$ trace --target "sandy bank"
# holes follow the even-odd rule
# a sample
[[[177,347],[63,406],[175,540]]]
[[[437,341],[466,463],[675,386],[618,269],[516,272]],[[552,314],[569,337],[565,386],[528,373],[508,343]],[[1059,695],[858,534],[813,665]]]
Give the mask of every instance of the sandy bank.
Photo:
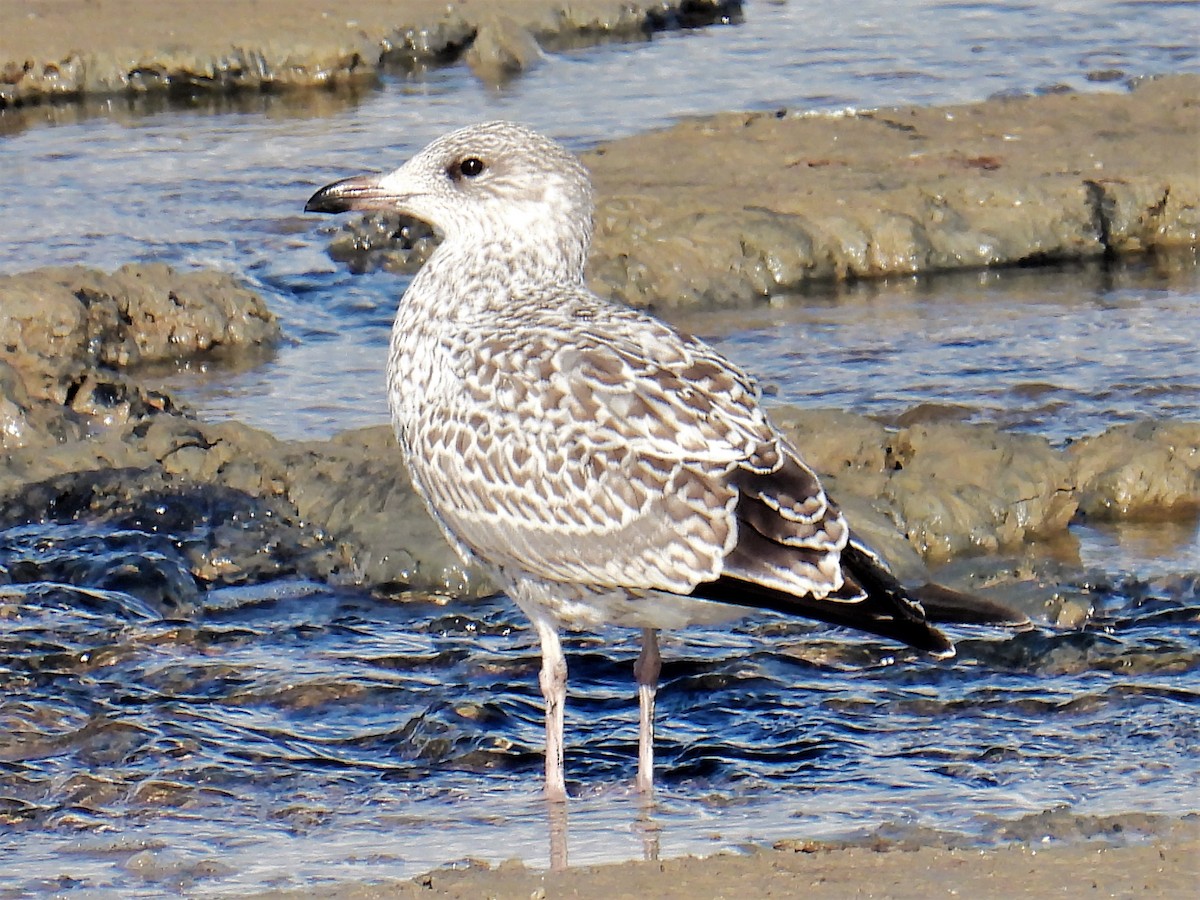
[[[1102,897],[1187,897],[1194,891],[1200,856],[1200,826],[1190,820],[1178,823],[1167,837],[1145,843],[1116,846],[1104,843],[1060,843],[1013,845],[983,850],[924,847],[880,851],[861,847],[829,849],[780,841],[776,848],[742,856],[724,855],[585,867],[550,873],[529,870],[519,864],[437,871],[406,882],[265,894],[272,898],[335,897],[344,900],[395,897],[495,898],[501,900],[527,900],[532,897],[613,900],[620,898],[861,897],[924,900],[936,897],[1005,898]]]

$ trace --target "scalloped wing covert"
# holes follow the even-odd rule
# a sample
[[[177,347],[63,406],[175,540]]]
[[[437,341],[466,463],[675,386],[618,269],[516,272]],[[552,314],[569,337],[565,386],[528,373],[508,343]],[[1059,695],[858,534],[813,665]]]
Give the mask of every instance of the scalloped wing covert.
[[[699,584],[726,574],[791,592],[823,597],[843,587],[838,555],[848,536],[846,525],[812,473],[765,418],[753,380],[706,345],[638,312],[604,302],[582,290],[563,298],[524,297],[483,321],[460,320],[442,347],[454,364],[460,390],[411,432],[410,462],[416,481],[448,534],[471,553],[499,569],[569,584],[688,594]],[[781,552],[763,554],[753,534]]]

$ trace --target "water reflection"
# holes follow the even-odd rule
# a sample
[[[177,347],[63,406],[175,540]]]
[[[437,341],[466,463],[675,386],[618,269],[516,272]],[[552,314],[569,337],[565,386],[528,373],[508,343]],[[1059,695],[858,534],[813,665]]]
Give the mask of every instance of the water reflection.
[[[189,114],[201,116],[261,116],[269,118],[325,118],[340,114],[377,96],[384,87],[381,79],[306,90],[244,91],[232,93],[198,93],[187,95],[160,93],[123,94],[0,109],[0,136],[12,135],[30,128],[76,126],[101,118],[128,127],[146,124],[146,120],[169,114]]]

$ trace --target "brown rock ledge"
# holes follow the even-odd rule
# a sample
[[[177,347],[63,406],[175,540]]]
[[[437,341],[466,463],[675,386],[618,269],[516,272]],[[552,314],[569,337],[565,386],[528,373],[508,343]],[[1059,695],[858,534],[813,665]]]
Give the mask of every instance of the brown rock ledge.
[[[129,264],[110,274],[80,267],[54,268],[0,277],[0,449],[10,450],[81,437],[91,429],[110,427],[164,407],[168,399],[143,388],[123,375],[125,369],[148,364],[177,362],[202,355],[212,357],[244,354],[254,348],[271,346],[280,336],[279,324],[262,299],[227,274],[213,271],[178,271],[164,264]]]
[[[1179,75],[1144,81],[1127,93],[1050,95],[941,107],[908,107],[830,115],[726,113],[611,142],[583,156],[598,190],[597,232],[589,263],[589,279],[596,292],[642,307],[741,306],[803,289],[812,283],[1159,252],[1167,265],[1186,264],[1200,242],[1200,75]],[[416,271],[437,244],[427,226],[395,216],[373,214],[350,220],[335,230],[330,254],[357,270],[381,266],[397,271]]]
[[[595,287],[635,305],[734,305],[801,288],[815,280],[867,278],[941,270],[1021,264],[1192,247],[1200,241],[1200,75],[1178,75],[1143,81],[1126,94],[1061,94],[942,107],[908,107],[848,113],[842,116],[730,112],[610,143],[585,156],[601,197],[590,270]]]
[[[639,37],[652,31],[711,23],[739,13],[738,0],[679,0],[642,4],[611,0],[566,3],[562,0],[402,0],[342,0],[332,4],[322,0],[210,0],[201,4],[185,0],[29,0],[0,4],[0,107],[109,94],[159,92],[221,92],[333,86],[374,79],[385,64],[414,69],[454,62],[472,45],[482,26],[487,35],[486,62],[476,70],[488,80],[500,80],[532,62],[531,40],[546,46]],[[495,29],[495,14],[504,15],[505,29]]]

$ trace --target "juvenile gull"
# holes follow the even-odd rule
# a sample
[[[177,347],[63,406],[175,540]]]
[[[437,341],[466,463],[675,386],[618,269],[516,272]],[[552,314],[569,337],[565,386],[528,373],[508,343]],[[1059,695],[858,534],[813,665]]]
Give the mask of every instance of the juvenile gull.
[[[425,221],[444,239],[405,293],[395,319],[386,371],[391,418],[415,488],[463,560],[482,564],[529,617],[541,641],[540,685],[546,703],[546,795],[566,798],[562,757],[567,669],[558,630],[613,624],[642,629],[642,648],[635,666],[640,702],[638,789],[652,791],[654,698],[660,666],[656,629],[727,620],[760,608],[851,627],[898,640],[942,658],[954,655],[953,645],[930,621],[1019,622],[1020,616],[978,600],[929,587],[924,607],[854,535],[810,468],[767,418],[753,379],[707,344],[639,311],[599,298],[584,285],[584,265],[592,233],[593,198],[589,177],[577,159],[558,143],[517,124],[499,122],[465,128],[440,138],[392,173],[349,178],[321,189],[308,200],[305,211],[393,210]]]

